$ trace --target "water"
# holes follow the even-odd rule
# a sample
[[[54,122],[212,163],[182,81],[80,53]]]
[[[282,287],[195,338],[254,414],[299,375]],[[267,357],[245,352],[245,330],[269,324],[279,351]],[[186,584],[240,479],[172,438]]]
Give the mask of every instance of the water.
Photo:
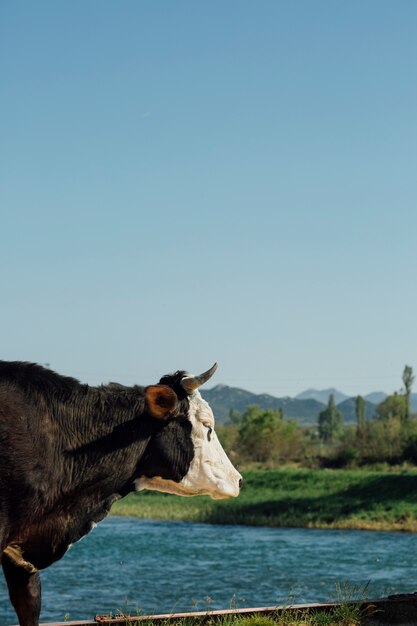
[[[62,560],[42,572],[43,602],[42,621],[91,618],[98,613],[124,611],[153,613],[251,606],[272,606],[285,603],[294,598],[298,601],[326,601],[335,590],[336,583],[348,582],[350,586],[362,589],[369,580],[368,598],[401,592],[411,592],[417,590],[417,535],[382,532],[260,528],[240,526],[221,526],[175,522],[143,521],[131,518],[110,517],[103,522],[86,538],[72,547]],[[16,617],[5,597],[5,584],[0,580],[0,625],[16,624]]]

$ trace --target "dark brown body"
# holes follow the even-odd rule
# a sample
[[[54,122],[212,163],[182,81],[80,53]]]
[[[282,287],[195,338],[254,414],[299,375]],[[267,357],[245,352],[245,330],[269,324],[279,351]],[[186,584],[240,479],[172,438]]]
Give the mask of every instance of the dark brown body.
[[[136,477],[157,475],[178,482],[187,471],[194,454],[190,433],[190,425],[186,418],[188,404],[186,394],[179,396],[167,384],[148,387],[126,387],[115,384],[98,387],[89,387],[33,364],[0,362],[0,558],[12,602],[22,626],[38,626],[41,602],[39,571],[62,557],[70,545],[89,532],[93,526],[107,515],[113,501],[133,490]]]

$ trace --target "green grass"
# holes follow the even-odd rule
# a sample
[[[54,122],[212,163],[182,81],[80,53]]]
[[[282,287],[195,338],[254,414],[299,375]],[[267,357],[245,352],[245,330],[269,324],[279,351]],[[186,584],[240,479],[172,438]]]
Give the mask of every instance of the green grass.
[[[138,622],[134,619],[129,619],[129,617],[123,617],[127,621],[121,622],[122,626],[136,626],[136,624],[141,624],[141,626],[255,626],[360,626],[362,621],[359,609],[348,607],[341,613],[334,609],[324,613],[293,610],[288,610],[284,613],[278,613],[268,616],[261,614],[256,614],[246,617],[229,616],[220,618],[212,618],[209,613],[199,618],[180,618],[176,620],[170,619],[162,622],[158,621],[146,620]]]
[[[197,522],[285,527],[335,528],[417,531],[417,472],[412,470],[393,472],[350,470],[318,470],[296,469],[260,470],[243,471],[245,482],[239,498],[223,501],[215,501],[203,496],[186,498],[154,492],[144,492],[130,495],[113,506],[112,513],[150,519],[183,520]]]
[[[330,601],[333,605],[323,606],[295,606],[291,601],[289,605],[262,612],[240,613],[227,612],[222,614],[210,611],[209,607],[198,614],[190,614],[186,616],[174,615],[156,619],[136,613],[141,620],[137,622],[132,613],[118,613],[114,616],[126,620],[121,622],[121,626],[134,626],[140,624],[144,626],[362,626],[371,626],[371,618],[377,613],[385,612],[366,600],[367,586],[362,589],[351,587],[346,583],[342,585],[336,585],[335,596]]]
[[[207,608],[197,613],[193,613],[178,615],[174,614],[156,617],[143,615],[138,608],[135,613],[128,610],[127,605],[123,611],[118,610],[114,613],[107,616],[118,620],[119,626],[187,626],[362,626],[381,625],[380,616],[385,615],[381,623],[388,624],[392,611],[398,617],[398,606],[387,610],[387,606],[381,607],[367,600],[367,584],[364,588],[352,587],[346,583],[336,585],[335,592],[329,599],[329,605],[296,605],[293,598],[289,604],[258,612],[254,609],[244,610],[244,612],[234,611],[231,603],[231,609],[225,612],[211,611],[210,606],[211,599],[207,597]],[[406,623],[400,614],[401,621],[396,619],[394,623]],[[376,617],[376,623],[372,618]]]

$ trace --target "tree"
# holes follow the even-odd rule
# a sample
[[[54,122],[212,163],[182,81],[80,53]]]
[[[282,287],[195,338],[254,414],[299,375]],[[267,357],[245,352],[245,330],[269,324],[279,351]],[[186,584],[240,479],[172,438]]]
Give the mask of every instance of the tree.
[[[365,425],[365,401],[362,396],[358,395],[356,398],[355,403],[355,410],[357,421],[357,431],[362,431]]]
[[[242,456],[244,460],[270,464],[289,459],[298,457],[304,452],[304,439],[301,431],[296,422],[283,420],[283,410],[261,409],[256,405],[247,407],[242,415],[239,425],[238,451]]]
[[[407,408],[407,400],[405,396],[396,392],[392,395],[388,396],[380,403],[378,405],[376,409],[376,417],[380,420],[387,420],[396,418],[403,422],[406,420]]]
[[[320,412],[318,420],[319,437],[323,442],[328,443],[332,442],[333,440],[341,430],[343,423],[343,414],[336,408],[333,393],[329,397],[327,408]]]
[[[412,366],[405,365],[402,377],[403,382],[405,391],[406,405],[406,412],[404,417],[407,421],[410,416],[410,405],[411,389],[415,378],[413,374]]]
[[[262,410],[257,405],[247,407],[242,415],[239,428],[239,446],[241,450],[246,458],[260,462],[265,462],[270,460],[274,453],[275,449],[279,442],[279,435],[281,430],[282,422],[281,414],[270,409],[266,410]]]

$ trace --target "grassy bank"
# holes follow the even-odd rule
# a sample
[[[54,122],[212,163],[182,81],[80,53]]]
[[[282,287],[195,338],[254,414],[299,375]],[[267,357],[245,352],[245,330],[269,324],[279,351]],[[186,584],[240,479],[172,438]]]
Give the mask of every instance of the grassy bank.
[[[357,470],[328,470],[280,469],[276,470],[252,470],[243,472],[245,483],[240,496],[235,499],[223,501],[213,501],[207,497],[184,498],[155,492],[145,492],[130,495],[113,506],[112,513],[150,519],[163,519],[226,524],[241,524],[265,526],[386,530],[417,531],[417,472],[410,471],[385,473]]]
[[[210,612],[192,617],[169,618],[162,621],[158,620],[146,619],[140,622],[142,626],[278,626],[373,626],[372,616],[375,608],[370,603],[365,609],[361,607],[362,602],[344,602],[336,606],[330,607],[324,611],[306,608],[300,609],[287,607],[283,610],[269,611],[265,613],[254,613],[250,615],[216,615]],[[139,623],[133,619],[125,618],[124,626],[133,626]],[[405,623],[396,619],[395,624]],[[381,626],[381,619],[376,623]],[[384,620],[382,623],[389,623]]]

